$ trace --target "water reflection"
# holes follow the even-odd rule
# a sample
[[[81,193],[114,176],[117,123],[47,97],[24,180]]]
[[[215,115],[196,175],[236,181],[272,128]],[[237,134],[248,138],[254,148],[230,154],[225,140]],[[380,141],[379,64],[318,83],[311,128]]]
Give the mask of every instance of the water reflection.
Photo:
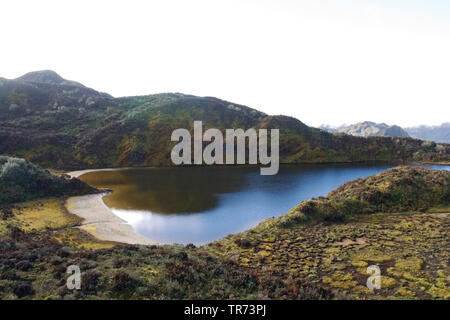
[[[110,171],[100,171],[84,174],[81,179],[95,186],[110,188],[115,191],[104,198],[105,204],[111,208],[114,213],[132,225],[137,233],[162,243],[188,243],[203,244],[252,227],[264,219],[282,214],[302,201],[317,196],[323,196],[345,182],[377,173],[392,166],[386,165],[352,165],[303,166],[285,165],[280,167],[279,175],[272,176],[261,176],[258,167],[208,167],[133,169]]]
[[[142,210],[147,210],[158,213],[170,214],[177,213],[191,213],[200,212],[217,207],[218,194],[238,192],[247,184],[247,172],[256,173],[255,167],[248,170],[241,168],[236,168],[231,175],[229,168],[204,168],[195,167],[191,168],[163,168],[131,169],[112,171],[103,171],[91,172],[83,175],[82,179],[92,185],[114,189],[114,193],[104,197],[105,204],[112,208]]]

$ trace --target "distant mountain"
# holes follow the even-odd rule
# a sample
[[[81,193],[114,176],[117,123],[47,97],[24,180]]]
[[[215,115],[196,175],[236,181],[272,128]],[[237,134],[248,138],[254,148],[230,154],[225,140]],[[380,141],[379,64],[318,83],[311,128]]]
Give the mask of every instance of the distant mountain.
[[[391,126],[381,122],[381,124],[368,121],[363,122],[347,126],[342,126],[337,128],[333,128],[328,126],[323,126],[322,128],[330,132],[342,132],[350,135],[357,136],[367,137],[372,136],[380,136],[403,137],[409,137],[408,133],[400,127],[395,125]]]
[[[309,127],[297,119],[285,116],[273,116],[245,106],[211,97],[200,97],[178,93],[166,93],[143,96],[116,98],[86,87],[76,82],[65,80],[53,71],[39,71],[26,74],[19,78],[11,80],[0,78],[0,153],[25,158],[44,167],[70,169],[127,166],[171,166],[170,153],[175,143],[170,140],[172,131],[178,128],[186,128],[192,131],[194,120],[202,120],[204,129],[217,128],[223,131],[227,128],[276,128],[280,129],[280,162],[285,163],[305,163],[379,161],[450,161],[450,146],[426,143],[409,138],[377,137],[362,138],[341,134],[332,134],[320,129]]]
[[[450,123],[446,122],[438,126],[427,126],[423,125],[414,127],[409,127],[405,129],[411,137],[412,137],[424,140],[429,140],[442,143],[450,143]]]

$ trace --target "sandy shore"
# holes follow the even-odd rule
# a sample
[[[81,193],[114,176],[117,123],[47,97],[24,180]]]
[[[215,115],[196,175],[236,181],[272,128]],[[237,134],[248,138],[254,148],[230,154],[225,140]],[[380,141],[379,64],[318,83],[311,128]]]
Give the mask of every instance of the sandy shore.
[[[95,194],[69,198],[66,202],[66,207],[68,211],[84,219],[80,228],[86,231],[101,240],[113,241],[131,244],[137,244],[152,245],[157,244],[157,242],[136,234],[131,226],[123,220],[116,216],[112,212],[104,203],[102,199],[104,194]]]
[[[78,178],[79,177],[84,174],[91,172],[98,171],[108,171],[124,169],[131,169],[128,167],[124,167],[122,168],[112,168],[96,169],[92,169],[80,170],[76,171],[68,172],[66,174],[73,178],[74,177]]]

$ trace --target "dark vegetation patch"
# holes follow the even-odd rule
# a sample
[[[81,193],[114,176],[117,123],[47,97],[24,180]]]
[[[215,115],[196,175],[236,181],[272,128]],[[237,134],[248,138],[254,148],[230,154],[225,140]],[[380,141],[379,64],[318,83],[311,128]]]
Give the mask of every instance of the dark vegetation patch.
[[[52,175],[46,170],[23,159],[0,156],[0,205],[5,205],[17,202],[21,202],[43,197],[58,196],[65,196],[78,195],[96,192],[98,190],[75,178],[71,178],[65,175],[59,176]],[[8,207],[0,207],[1,218],[4,220],[12,216],[12,210]]]
[[[4,237],[0,239],[0,249],[2,253],[0,264],[0,299],[13,298],[89,299],[94,297],[104,299],[219,299],[276,297],[278,291],[283,290],[283,294],[290,298],[298,298],[301,292],[304,298],[324,298],[333,297],[326,289],[315,291],[302,281],[291,283],[288,289],[284,288],[284,282],[276,278],[261,279],[254,271],[240,266],[229,260],[220,260],[201,248],[191,248],[187,249],[182,246],[154,246],[118,245],[110,249],[90,250],[64,247],[64,244],[54,241],[48,233],[24,234],[19,241]],[[69,275],[66,271],[69,265],[78,265],[82,271],[81,290],[69,290],[66,286],[66,281]]]

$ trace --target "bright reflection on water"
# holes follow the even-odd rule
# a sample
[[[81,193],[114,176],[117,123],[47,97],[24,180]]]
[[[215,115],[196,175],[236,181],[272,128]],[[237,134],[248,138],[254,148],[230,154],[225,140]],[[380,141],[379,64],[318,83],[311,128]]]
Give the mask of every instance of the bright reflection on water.
[[[104,197],[104,202],[118,216],[132,225],[137,233],[161,243],[186,243],[202,244],[219,239],[229,234],[243,231],[270,217],[281,215],[302,201],[313,197],[324,196],[340,185],[348,181],[378,173],[392,166],[386,165],[323,165],[319,166],[309,165],[285,165],[280,167],[279,175],[272,176],[261,176],[258,167],[206,167],[129,169],[91,172],[82,176],[82,180],[98,187],[112,188],[114,192]],[[435,169],[449,169],[448,166],[434,166]]]

